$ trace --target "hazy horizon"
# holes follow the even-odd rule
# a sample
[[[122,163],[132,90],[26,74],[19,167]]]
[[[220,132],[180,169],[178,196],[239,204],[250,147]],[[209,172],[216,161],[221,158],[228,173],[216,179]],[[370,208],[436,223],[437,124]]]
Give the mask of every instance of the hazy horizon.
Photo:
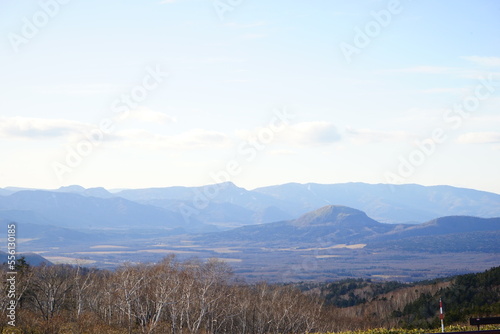
[[[500,193],[479,189],[463,187],[458,187],[451,185],[441,184],[429,185],[425,185],[414,183],[399,184],[379,183],[357,182],[356,181],[350,182],[329,183],[305,182],[288,182],[277,184],[268,184],[256,187],[245,187],[237,184],[231,181],[227,181],[238,188],[242,188],[248,191],[252,191],[261,188],[280,186],[288,184],[296,184],[305,185],[312,184],[325,185],[348,184],[384,185],[385,185],[389,188],[392,186],[397,186],[414,185],[424,187],[449,187],[472,190],[500,195]],[[181,187],[190,188],[216,186],[228,182],[224,182],[220,183],[212,183],[195,186],[190,186],[178,184],[178,185],[143,187],[129,187],[131,188],[123,187],[109,188],[101,186],[92,186],[88,187],[78,184],[65,185],[57,188],[46,188],[26,187],[10,186],[0,187],[0,189],[21,189],[32,190],[55,191],[63,188],[76,187],[81,187],[85,189],[102,188],[111,193],[116,193],[123,190],[159,189],[164,188],[170,188]]]

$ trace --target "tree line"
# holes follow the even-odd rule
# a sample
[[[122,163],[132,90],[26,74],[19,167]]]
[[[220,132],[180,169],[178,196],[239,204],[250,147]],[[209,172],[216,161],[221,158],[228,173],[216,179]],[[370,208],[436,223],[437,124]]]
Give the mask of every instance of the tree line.
[[[17,265],[16,297],[17,301],[17,327],[27,333],[168,333],[176,334],[221,333],[261,334],[272,333],[306,333],[330,329],[319,296],[308,295],[291,286],[260,284],[249,285],[235,280],[229,266],[225,263],[215,259],[204,262],[197,260],[179,261],[172,255],[156,264],[126,264],[113,271],[93,269],[66,265],[44,265],[32,267],[23,262]],[[8,325],[5,311],[9,301],[5,292],[0,298],[0,306],[4,314],[0,324],[4,328]],[[7,289],[6,282],[2,279],[3,291]],[[5,275],[8,268],[3,268]]]
[[[442,296],[448,310],[447,323],[464,322],[467,316],[499,313],[500,266],[484,273],[459,276],[451,280],[438,280],[424,284],[383,283],[351,279],[339,282],[319,284],[248,284],[235,278],[229,265],[217,259],[203,261],[196,259],[180,261],[173,255],[153,264],[125,264],[114,270],[96,269],[66,265],[50,265],[30,266],[21,259],[16,266],[16,299],[17,303],[16,326],[27,334],[127,334],[138,333],[161,334],[220,334],[224,333],[257,334],[323,333],[373,328],[418,327],[432,327],[437,320],[437,301]],[[0,321],[0,331],[7,327],[7,315],[9,283],[4,278],[1,282],[0,306],[2,314]],[[10,271],[5,265],[1,268],[4,277]],[[353,296],[356,303],[348,302]]]
[[[438,306],[437,300],[441,297],[444,302],[445,320],[448,323],[460,323],[466,322],[472,317],[500,316],[500,267],[494,267],[484,272],[461,275],[457,276],[446,286],[433,293],[429,291],[425,293],[421,293],[419,297],[413,301],[407,304],[399,311],[393,311],[394,317],[403,321],[403,323],[409,327],[429,328],[438,326],[439,320],[434,316],[435,310]]]

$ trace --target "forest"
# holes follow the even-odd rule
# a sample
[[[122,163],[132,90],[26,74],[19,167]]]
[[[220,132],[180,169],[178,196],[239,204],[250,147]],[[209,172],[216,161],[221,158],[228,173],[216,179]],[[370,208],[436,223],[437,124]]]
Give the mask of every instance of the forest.
[[[318,284],[248,284],[234,276],[228,264],[216,259],[203,261],[196,259],[180,261],[172,255],[155,264],[125,264],[115,270],[94,269],[65,265],[49,265],[31,266],[21,259],[16,266],[16,327],[24,333],[42,334],[69,333],[81,334],[88,333],[143,333],[200,334],[233,333],[250,334],[321,333],[374,328],[416,327],[433,328],[437,318],[436,301],[442,296],[449,306],[450,322],[464,323],[468,316],[500,314],[500,266],[483,273],[465,275],[418,284],[356,280]],[[7,307],[9,303],[8,282],[4,279],[1,286],[5,292],[0,297],[0,304],[3,314],[0,323],[0,329],[8,328]],[[9,271],[5,265],[2,269],[4,278]]]

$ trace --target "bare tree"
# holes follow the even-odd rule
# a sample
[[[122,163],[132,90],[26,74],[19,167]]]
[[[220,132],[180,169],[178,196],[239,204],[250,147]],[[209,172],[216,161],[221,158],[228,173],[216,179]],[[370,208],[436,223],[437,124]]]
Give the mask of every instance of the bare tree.
[[[342,328],[346,330],[355,317],[369,318],[369,312],[387,313],[386,304],[375,304],[347,309],[324,307],[318,295],[308,295],[291,286],[262,283],[254,285],[239,284],[233,281],[231,269],[225,262],[213,259],[203,262],[199,260],[177,261],[174,255],[156,264],[123,265],[115,271],[101,270],[91,270],[80,267],[62,266],[43,266],[30,268],[26,271],[22,285],[24,293],[23,320],[27,332],[37,332],[53,333],[61,331],[78,332],[103,332],[112,331],[149,334],[170,332],[174,334],[216,334],[229,333],[252,334],[283,334],[316,332]],[[405,291],[410,297],[400,296],[395,293],[390,303],[401,303],[400,299],[411,299],[417,292]],[[5,296],[0,296],[0,306],[6,304]],[[5,290],[5,281],[1,285]]]
[[[79,319],[84,309],[85,301],[85,297],[93,293],[88,293],[92,285],[95,274],[95,272],[81,267],[82,266],[77,266],[73,273],[73,292],[75,300],[75,305],[76,319]]]
[[[179,274],[173,257],[167,257],[161,262],[155,265],[145,268],[144,278],[141,282],[140,293],[140,297],[135,299],[135,315],[139,322],[143,333],[153,333],[162,319],[162,315],[166,310],[169,305],[173,305],[178,302],[175,300],[180,284],[179,280],[171,279]]]
[[[71,278],[73,274],[74,270],[71,266],[63,265],[50,266],[44,264],[34,270],[34,274],[31,283],[31,289],[28,290],[34,307],[39,311],[44,319],[48,321],[59,311],[68,300],[72,286],[72,282]]]
[[[132,334],[133,321],[135,317],[133,306],[137,304],[137,301],[143,281],[146,279],[145,272],[145,266],[143,265],[138,266],[126,265],[117,270],[116,274],[114,294],[116,298],[116,306],[127,316],[127,326],[129,334]]]

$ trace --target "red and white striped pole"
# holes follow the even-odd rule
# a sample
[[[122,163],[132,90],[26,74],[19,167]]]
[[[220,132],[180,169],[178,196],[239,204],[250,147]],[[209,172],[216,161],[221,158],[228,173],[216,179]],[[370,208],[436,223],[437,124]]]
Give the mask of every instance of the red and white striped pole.
[[[443,334],[444,332],[444,319],[443,306],[441,298],[440,299],[439,303],[440,305],[440,312],[441,328]]]

